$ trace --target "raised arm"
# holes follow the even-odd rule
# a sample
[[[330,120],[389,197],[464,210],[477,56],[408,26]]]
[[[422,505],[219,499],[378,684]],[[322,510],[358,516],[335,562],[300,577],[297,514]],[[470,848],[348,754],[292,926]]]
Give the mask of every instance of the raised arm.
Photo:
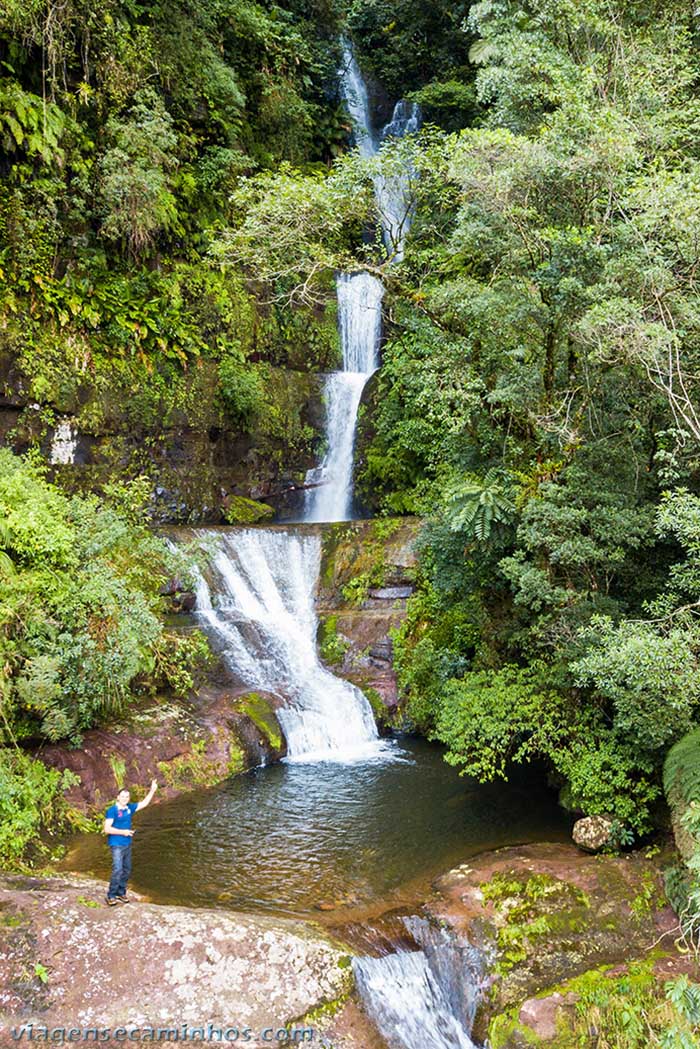
[[[149,805],[157,789],[157,782],[154,778],[151,783],[150,788],[148,793],[144,799],[138,803],[136,811],[140,811]]]

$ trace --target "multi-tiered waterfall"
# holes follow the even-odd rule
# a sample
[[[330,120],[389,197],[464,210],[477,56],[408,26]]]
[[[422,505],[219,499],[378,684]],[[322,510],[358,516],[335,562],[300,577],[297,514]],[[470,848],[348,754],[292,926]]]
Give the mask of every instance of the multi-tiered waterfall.
[[[226,662],[241,683],[280,694],[287,700],[279,715],[291,758],[307,760],[358,757],[382,751],[369,702],[358,688],[326,671],[317,656],[314,595],[320,567],[320,537],[310,531],[273,528],[199,532],[200,541],[209,548],[211,564],[207,574],[198,574],[197,615],[216,641]],[[337,283],[339,327],[344,369],[326,378],[327,425],[327,455],[309,478],[315,485],[307,495],[306,522],[333,522],[351,517],[353,450],[358,409],[364,384],[377,367],[381,334],[382,283],[366,271],[338,274]],[[357,146],[367,158],[374,156],[385,139],[404,135],[418,126],[418,110],[404,101],[397,103],[392,119],[377,138],[373,133],[366,88],[350,47],[345,45],[341,88],[353,121]],[[383,178],[378,173],[374,186],[388,260],[400,257],[410,212],[405,184],[401,177]]]
[[[312,485],[307,494],[305,519],[309,521],[336,521],[348,519],[352,514],[353,488],[353,454],[358,411],[364,386],[379,364],[383,286],[379,280],[365,271],[338,274],[337,283],[338,320],[344,369],[327,377],[325,389],[327,450],[321,465],[308,473],[307,483]],[[364,157],[371,158],[377,154],[383,142],[417,130],[420,121],[417,105],[401,100],[396,104],[391,120],[377,137],[373,132],[366,86],[349,44],[345,43],[343,49],[343,63],[340,73],[341,90],[353,123],[356,145]],[[389,261],[401,260],[411,214],[407,172],[384,175],[379,171],[374,178],[375,196],[385,250]]]

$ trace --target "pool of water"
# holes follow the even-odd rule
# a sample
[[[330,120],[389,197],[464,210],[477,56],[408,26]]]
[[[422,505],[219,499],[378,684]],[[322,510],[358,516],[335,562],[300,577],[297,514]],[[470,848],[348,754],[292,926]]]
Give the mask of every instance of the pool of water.
[[[441,748],[419,740],[399,741],[392,758],[353,763],[279,764],[233,778],[214,788],[192,792],[149,808],[135,817],[133,887],[161,903],[213,905],[302,916],[333,908],[336,919],[340,911],[366,908],[410,886],[427,885],[431,878],[473,855],[498,846],[538,840],[565,840],[571,824],[535,771],[517,770],[509,783],[482,785],[461,776],[443,761]],[[95,834],[71,838],[63,867],[107,877],[111,858],[103,836]]]

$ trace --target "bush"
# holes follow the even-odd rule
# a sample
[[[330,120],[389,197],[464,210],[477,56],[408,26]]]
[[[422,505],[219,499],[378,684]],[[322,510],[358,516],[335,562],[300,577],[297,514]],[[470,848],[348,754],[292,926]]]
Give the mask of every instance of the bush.
[[[183,642],[163,631],[161,589],[168,579],[187,570],[161,539],[95,497],[69,499],[45,479],[41,469],[3,449],[0,453],[0,603],[0,648],[2,717],[0,737],[80,741],[81,733],[99,720],[121,713],[137,690],[177,680],[182,686],[188,683],[188,668],[195,665],[201,654],[202,642]]]
[[[17,749],[5,748],[0,750],[0,866],[13,868],[27,866],[49,855],[52,850],[44,839],[47,834],[80,822],[79,817],[68,807],[63,792],[80,780],[71,771],[50,769]]]

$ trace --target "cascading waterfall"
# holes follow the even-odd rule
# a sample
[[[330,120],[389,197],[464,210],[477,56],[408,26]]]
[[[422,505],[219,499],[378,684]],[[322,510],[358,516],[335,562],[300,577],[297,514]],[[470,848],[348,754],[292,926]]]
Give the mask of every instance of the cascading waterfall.
[[[309,492],[306,520],[320,522],[347,520],[351,513],[353,457],[356,423],[362,392],[367,381],[378,365],[378,353],[381,334],[381,307],[383,288],[382,283],[365,271],[353,274],[340,274],[337,279],[338,317],[343,360],[343,371],[328,376],[325,387],[327,426],[327,452],[320,466],[307,474],[307,483],[319,484]]]
[[[404,918],[404,924],[421,948],[417,951],[401,950],[378,958],[358,957],[353,960],[356,983],[366,1011],[392,1049],[476,1049],[470,1033],[483,981],[483,955],[473,945],[457,940],[444,930],[436,928],[422,918]]]
[[[284,694],[289,704],[277,712],[288,746],[288,757],[293,760],[354,760],[384,753],[388,745],[379,740],[371,708],[364,694],[348,681],[334,676],[321,665],[316,650],[317,619],[313,598],[320,568],[321,542],[318,534],[269,528],[228,531],[198,530],[196,534],[211,557],[210,582],[198,572],[197,616],[218,645],[227,664],[245,686]]]
[[[305,520],[318,522],[347,520],[352,514],[352,489],[353,457],[358,411],[363,389],[379,362],[383,286],[380,281],[365,271],[339,274],[337,280],[338,321],[343,359],[343,371],[329,375],[325,386],[327,451],[320,466],[308,472],[306,482],[309,486],[305,506]],[[364,157],[370,158],[376,154],[381,143],[417,130],[419,125],[419,111],[417,105],[401,100],[395,106],[392,118],[376,140],[373,133],[366,86],[349,43],[344,41],[340,81],[341,91],[353,123],[356,145]],[[393,261],[403,258],[403,244],[411,218],[408,190],[409,172],[398,172],[390,176],[378,175],[375,179],[375,197],[382,227],[382,236],[387,254]]]

